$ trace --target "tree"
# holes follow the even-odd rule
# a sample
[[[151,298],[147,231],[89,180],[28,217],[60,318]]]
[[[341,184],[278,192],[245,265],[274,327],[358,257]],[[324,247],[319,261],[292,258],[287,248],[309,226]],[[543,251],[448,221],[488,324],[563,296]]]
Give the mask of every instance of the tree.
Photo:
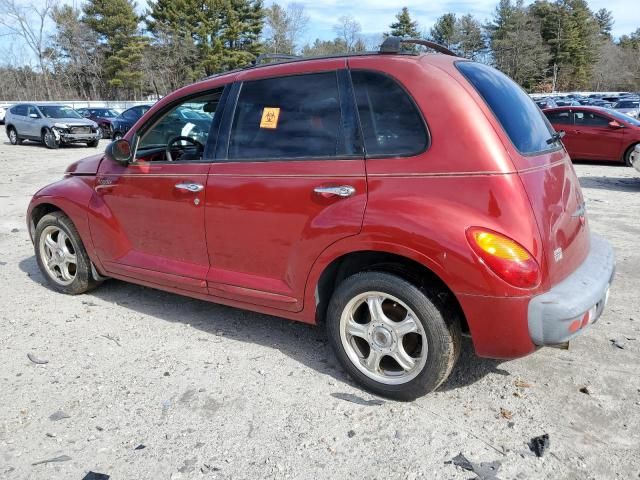
[[[480,22],[474,18],[470,13],[459,18],[455,22],[454,36],[453,38],[455,45],[455,51],[464,58],[475,59],[485,50],[486,46],[481,27]]]
[[[359,35],[362,29],[360,24],[351,16],[342,16],[338,19],[338,23],[334,25],[333,29],[337,36],[337,40],[339,39],[345,47],[345,51],[348,53],[356,51],[361,51],[365,49],[364,44],[359,38]]]
[[[407,7],[403,7],[401,11],[395,16],[396,20],[390,26],[391,30],[388,35],[404,38],[420,38],[420,34],[418,30],[418,23],[412,20]]]
[[[49,73],[47,67],[47,63],[50,59],[48,55],[46,26],[50,19],[50,15],[58,0],[42,0],[37,7],[35,3],[24,4],[15,0],[0,0],[0,26],[4,26],[10,34],[20,37],[37,58],[44,82],[45,92],[45,99],[49,100],[51,96],[51,90],[49,82]]]
[[[287,5],[286,9],[275,2],[271,7],[267,8],[265,12],[265,50],[272,53],[279,53],[292,54],[296,52],[298,43],[302,34],[308,25],[309,19],[304,10],[304,6],[297,3],[292,3]]]
[[[54,7],[51,16],[55,23],[55,33],[52,38],[53,42],[50,55],[54,60],[56,74],[64,78],[69,88],[76,91],[82,99],[99,98],[99,90],[103,87],[102,78],[102,56],[97,47],[98,41],[98,34],[81,21],[81,11],[68,5]]]
[[[195,71],[199,71],[201,75],[208,75],[247,65],[263,50],[259,41],[264,21],[264,13],[261,0],[157,0],[148,2],[150,8],[147,14],[147,28],[154,37],[161,31],[172,36],[190,37],[197,48],[198,53],[196,62],[188,67]]]
[[[305,45],[302,50],[302,54],[304,57],[317,56],[323,56],[339,54],[346,52],[347,47],[343,39],[336,38],[338,39],[328,41],[324,40],[316,39],[313,44],[309,45],[310,44]]]
[[[540,27],[536,19],[523,4],[523,0],[517,0],[514,5],[510,0],[501,0],[496,9],[493,20],[485,26],[491,47],[494,66],[508,75],[525,88],[530,90],[544,82],[547,76],[549,64],[549,48],[544,42],[540,33]]]
[[[605,38],[610,40],[612,38],[611,33],[612,28],[614,23],[612,11],[603,8],[597,11],[594,16],[599,28],[600,35]]]
[[[143,74],[140,65],[147,40],[139,34],[138,26],[140,19],[135,11],[136,4],[131,0],[89,0],[83,7],[84,14],[83,22],[96,33],[105,59],[104,68],[104,74],[107,84],[111,86],[116,96],[124,89],[128,97],[135,97],[142,87]]]
[[[450,49],[455,40],[456,22],[456,16],[452,13],[446,13],[437,19],[430,31],[430,36],[433,41]]]

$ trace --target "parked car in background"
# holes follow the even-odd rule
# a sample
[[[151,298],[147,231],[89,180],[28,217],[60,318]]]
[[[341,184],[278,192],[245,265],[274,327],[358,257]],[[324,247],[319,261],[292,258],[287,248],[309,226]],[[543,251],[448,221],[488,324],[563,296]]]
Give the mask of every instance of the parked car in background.
[[[560,97],[555,99],[555,102],[557,106],[579,106],[580,104],[578,101],[571,98],[564,98]]]
[[[0,125],[3,125],[5,121],[5,117],[7,109],[11,107],[10,106],[9,104],[0,104]]]
[[[449,54],[403,55],[400,38],[388,37],[378,53],[268,63],[216,76],[173,92],[154,105],[122,139],[110,143],[105,152],[71,164],[64,178],[41,189],[32,199],[26,215],[38,265],[51,287],[62,293],[81,294],[109,277],[308,323],[324,323],[338,359],[357,383],[378,394],[406,400],[434,390],[448,377],[461,348],[461,332],[469,332],[478,355],[506,359],[532,354],[539,346],[565,343],[597,321],[605,306],[616,263],[608,241],[590,232],[581,188],[567,153],[541,111],[515,82],[494,68]],[[208,113],[206,126],[191,127],[190,109]],[[169,123],[175,136],[166,138]]]
[[[561,107],[553,109],[545,110],[544,113],[556,131],[565,131],[562,141],[570,156],[574,160],[595,160],[621,162],[629,166],[632,166],[632,156],[635,146],[640,143],[640,121],[615,110],[592,107]]]
[[[620,112],[636,118],[640,118],[640,100],[636,99],[622,99],[614,104],[612,108]]]
[[[100,138],[99,127],[94,121],[84,118],[69,106],[49,104],[45,105],[29,104],[24,103],[12,106],[7,112],[5,118],[6,132],[12,145],[20,144],[24,140],[40,141],[48,148],[53,149],[65,144],[76,143],[85,143],[90,147],[97,147]]]
[[[588,105],[596,107],[607,108],[611,108],[613,105],[613,103],[601,99],[595,98],[597,99],[590,99],[590,100]]]
[[[536,105],[541,109],[553,108],[557,107],[557,104],[553,98],[549,97],[547,98],[539,99],[535,100]]]
[[[138,105],[124,111],[118,116],[111,120],[111,138],[114,140],[118,140],[124,137],[124,136],[128,131],[151,107],[151,105]]]
[[[111,108],[89,108],[82,108],[76,109],[83,117],[91,119],[99,125],[102,138],[112,139],[112,121],[120,114]]]

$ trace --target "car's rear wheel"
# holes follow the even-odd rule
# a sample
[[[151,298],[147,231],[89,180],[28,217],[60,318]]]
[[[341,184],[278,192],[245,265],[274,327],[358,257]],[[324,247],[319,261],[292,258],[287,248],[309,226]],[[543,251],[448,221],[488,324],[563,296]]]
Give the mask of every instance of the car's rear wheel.
[[[96,287],[101,283],[92,278],[91,263],[75,226],[67,216],[61,212],[53,212],[42,217],[37,224],[34,239],[35,252],[39,268],[50,284],[57,291],[69,294],[79,294],[84,293]]]
[[[369,390],[380,395],[400,400],[410,400],[434,390],[447,378],[457,358],[460,348],[460,330],[458,318],[439,300],[436,293],[425,293],[410,283],[394,275],[378,272],[364,272],[349,277],[339,285],[330,302],[327,314],[328,334],[337,357],[349,374],[359,383]]]
[[[22,143],[22,139],[19,138],[16,129],[12,127],[11,126],[8,130],[8,134],[9,140],[12,145],[17,145],[21,143]]]
[[[637,151],[636,153],[635,147],[640,144],[634,144],[629,147],[626,151],[624,155],[624,162],[626,166],[633,167],[634,163],[640,161],[640,158],[637,157],[640,155]]]
[[[59,148],[60,144],[59,140],[57,140],[53,132],[50,128],[45,128],[42,133],[42,141],[47,148],[51,149],[55,149]]]

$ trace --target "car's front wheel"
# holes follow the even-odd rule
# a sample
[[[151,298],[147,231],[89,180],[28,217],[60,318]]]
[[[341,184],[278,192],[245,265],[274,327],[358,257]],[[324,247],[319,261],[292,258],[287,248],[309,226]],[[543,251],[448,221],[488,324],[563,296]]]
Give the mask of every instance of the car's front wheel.
[[[87,147],[94,148],[98,147],[99,143],[99,138],[92,141],[88,142],[87,143]]]
[[[42,217],[37,224],[34,239],[35,253],[40,270],[54,289],[60,292],[74,295],[84,293],[96,287],[101,283],[92,278],[91,263],[80,237],[72,221],[63,212],[53,212]]]
[[[636,161],[640,161],[640,158],[635,158],[639,156],[640,156],[640,155],[635,149],[639,144],[634,144],[629,147],[626,151],[624,157],[624,162],[626,166],[632,167]]]
[[[56,137],[53,131],[49,128],[45,128],[42,133],[42,141],[47,148],[51,149],[55,149],[59,148],[60,144],[59,140]]]
[[[328,335],[337,357],[349,374],[359,383],[369,390],[380,395],[400,400],[410,400],[434,390],[447,378],[457,358],[460,348],[460,328],[458,318],[439,300],[436,294],[425,293],[410,283],[394,275],[378,272],[364,272],[349,277],[339,285],[330,302],[327,314]]]
[[[22,141],[18,136],[16,129],[12,127],[11,126],[8,130],[8,134],[9,140],[12,145],[17,145],[21,143],[22,143]]]
[[[123,136],[121,132],[114,132],[114,133],[112,138],[114,142],[115,141],[119,140],[123,138]]]

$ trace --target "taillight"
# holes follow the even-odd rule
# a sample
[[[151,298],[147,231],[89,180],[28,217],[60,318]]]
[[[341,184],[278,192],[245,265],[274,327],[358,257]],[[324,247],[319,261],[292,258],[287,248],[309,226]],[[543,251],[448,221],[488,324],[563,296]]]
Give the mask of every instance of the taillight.
[[[540,273],[538,264],[532,256],[523,246],[511,239],[494,231],[478,227],[470,227],[466,233],[469,244],[474,251],[489,268],[499,277],[515,287],[522,288],[535,288],[540,282]]]

